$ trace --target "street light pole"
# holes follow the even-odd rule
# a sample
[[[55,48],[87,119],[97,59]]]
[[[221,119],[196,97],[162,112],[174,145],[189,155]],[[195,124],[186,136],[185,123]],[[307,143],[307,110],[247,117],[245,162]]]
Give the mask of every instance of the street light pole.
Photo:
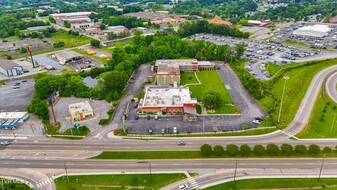
[[[321,176],[323,167],[325,158],[325,154],[324,153],[321,166],[319,174],[318,181],[319,183]]]
[[[66,174],[67,181],[69,182],[68,174],[67,169],[66,163],[64,163]]]
[[[286,85],[286,81],[290,78],[287,76],[282,77],[285,79],[284,85],[283,89],[281,102],[280,107],[280,109],[278,117],[278,122],[280,122],[280,120],[282,108],[284,97],[285,89]]]

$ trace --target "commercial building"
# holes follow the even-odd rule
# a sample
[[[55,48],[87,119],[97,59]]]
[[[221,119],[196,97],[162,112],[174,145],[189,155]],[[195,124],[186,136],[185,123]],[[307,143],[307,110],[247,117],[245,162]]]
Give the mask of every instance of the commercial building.
[[[189,88],[187,87],[181,87],[159,86],[146,86],[145,89],[144,98],[140,100],[138,110],[137,108],[138,114],[144,114],[173,115],[177,115],[190,114],[195,115],[196,113],[197,99],[191,98]]]
[[[72,13],[66,13],[50,14],[51,18],[52,17],[56,20],[61,20],[70,18],[75,17],[88,17],[92,14],[98,14],[94,12],[74,12]]]
[[[0,128],[13,128],[17,127],[18,123],[25,121],[28,117],[28,112],[0,112]]]
[[[233,24],[231,22],[223,20],[218,16],[216,15],[215,17],[209,20],[208,19],[208,23],[212,24],[225,25],[229,26],[233,26]]]
[[[17,64],[12,61],[0,59],[0,73],[1,73],[9,77],[15,76],[23,74],[23,70],[22,66],[21,66]]]
[[[328,25],[315,25],[311,26],[305,26],[296,30],[293,31],[293,34],[296,35],[302,36],[319,37],[323,37],[328,35],[331,30]]]
[[[264,27],[269,25],[272,24],[272,21],[268,20],[248,20],[248,24],[251,24],[255,26]]]
[[[90,118],[94,116],[94,112],[92,107],[91,106],[88,101],[83,101],[85,102],[80,102],[68,105],[70,116],[72,121],[82,121]]]
[[[82,55],[76,52],[70,51],[69,51],[63,50],[65,51],[60,51],[55,53],[54,56],[59,62],[62,65],[64,65],[71,62],[82,59],[83,57]]]
[[[207,61],[199,61],[199,62],[195,59],[189,59],[185,60],[157,60],[155,64],[155,72],[157,73],[156,78],[156,84],[161,85],[173,85],[174,83],[179,84],[180,84],[180,72],[197,72],[201,70],[213,70],[214,66],[211,62]]]

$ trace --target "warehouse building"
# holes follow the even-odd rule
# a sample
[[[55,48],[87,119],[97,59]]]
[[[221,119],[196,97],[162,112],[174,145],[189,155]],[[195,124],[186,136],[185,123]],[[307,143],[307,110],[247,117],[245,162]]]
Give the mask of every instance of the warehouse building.
[[[203,70],[214,70],[214,64],[208,61],[199,61],[199,62],[195,59],[188,59],[186,60],[157,60],[155,65],[156,77],[156,84],[159,85],[167,85],[180,84],[180,72],[197,72]]]
[[[88,17],[92,14],[98,14],[94,12],[74,12],[72,13],[66,13],[50,14],[51,18],[52,17],[56,20],[60,20],[67,19],[75,17]]]
[[[138,110],[138,114],[142,114],[175,115],[179,115],[190,114],[194,115],[198,113],[196,113],[197,99],[191,98],[190,91],[188,87],[180,87],[158,86],[146,86],[145,89],[144,98],[140,100]]]
[[[82,121],[90,118],[94,116],[95,115],[93,109],[88,101],[83,101],[85,102],[80,102],[68,105],[70,115],[72,122],[78,121]]]
[[[22,66],[21,66],[17,64],[12,61],[0,59],[0,73],[1,73],[9,77],[16,76],[23,74],[23,70]]]
[[[64,65],[68,63],[82,59],[83,57],[82,55],[76,52],[72,51],[60,51],[56,53],[55,52],[54,56],[59,62],[62,65]]]
[[[293,34],[296,35],[302,36],[319,37],[323,37],[328,35],[331,30],[328,25],[315,25],[311,26],[305,26],[296,30],[293,31]]]
[[[18,124],[24,121],[29,117],[28,112],[0,112],[0,128],[16,128]]]

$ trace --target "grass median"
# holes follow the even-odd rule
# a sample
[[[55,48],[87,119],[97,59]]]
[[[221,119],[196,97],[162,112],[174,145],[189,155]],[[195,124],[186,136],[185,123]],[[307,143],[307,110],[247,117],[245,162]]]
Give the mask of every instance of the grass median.
[[[160,189],[160,188],[175,182],[187,178],[184,174],[127,174],[112,174],[110,175],[92,175],[70,176],[68,177],[69,181],[68,182],[67,177],[57,178],[55,181],[56,189],[61,190],[103,190],[107,189],[122,190],[127,189],[138,190],[151,190]],[[147,166],[144,167],[147,168]]]
[[[317,178],[273,178],[271,179],[267,178],[262,179],[256,179],[238,180],[235,182],[229,182],[211,187],[204,189],[207,190],[218,190],[233,189],[231,190],[240,189],[240,190],[247,189],[252,189],[256,190],[265,189],[285,189],[289,190],[320,189],[328,189],[330,190],[337,189],[337,178],[321,178],[318,182]]]

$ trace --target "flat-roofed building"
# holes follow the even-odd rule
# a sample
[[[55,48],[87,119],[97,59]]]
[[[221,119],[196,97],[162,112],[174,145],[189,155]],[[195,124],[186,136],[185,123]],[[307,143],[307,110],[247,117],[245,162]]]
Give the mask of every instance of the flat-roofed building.
[[[76,121],[82,121],[90,118],[94,116],[94,112],[93,109],[88,101],[83,101],[85,102],[80,102],[68,105],[70,115],[73,122]]]
[[[57,20],[62,20],[67,18],[76,17],[88,17],[92,14],[98,14],[94,12],[74,12],[72,13],[64,13],[50,14],[50,16]]]
[[[318,25],[309,26],[305,26],[296,30],[293,31],[293,34],[296,35],[302,36],[319,37],[323,37],[328,35],[331,30],[331,28],[327,25],[320,25],[316,24]]]
[[[29,117],[28,112],[0,112],[0,128],[12,128],[17,127],[17,124],[24,121]]]
[[[157,74],[156,77],[156,84],[161,85],[172,85],[175,83],[180,84],[180,72],[197,72],[201,70],[213,70],[214,66],[211,62],[207,61],[201,61],[199,62],[195,59],[187,59],[185,60],[157,60],[155,66],[155,70]]]
[[[138,110],[137,108],[138,114],[156,114],[171,115],[196,114],[197,100],[190,97],[190,91],[188,87],[181,87],[159,86],[146,86],[145,89],[144,98],[140,100]]]
[[[61,65],[65,65],[66,63],[70,63],[70,62],[82,59],[83,57],[82,55],[78,53],[73,51],[69,51],[68,49],[68,51],[64,50],[65,51],[60,51],[55,53],[55,57],[59,62]]]
[[[17,64],[12,61],[8,60],[0,59],[0,73],[1,73],[9,77],[16,76],[23,74],[23,67]]]

